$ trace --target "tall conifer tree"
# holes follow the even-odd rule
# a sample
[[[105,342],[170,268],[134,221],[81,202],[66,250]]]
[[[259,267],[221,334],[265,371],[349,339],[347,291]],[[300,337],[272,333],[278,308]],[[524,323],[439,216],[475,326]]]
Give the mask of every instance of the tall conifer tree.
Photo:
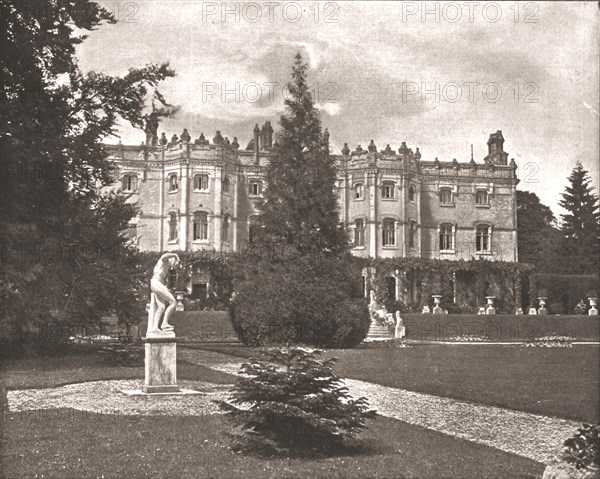
[[[578,162],[568,179],[570,183],[562,197],[560,205],[569,212],[561,216],[563,221],[562,230],[566,240],[567,253],[573,256],[579,268],[598,273],[600,246],[600,215],[598,201],[598,196],[593,193],[594,188],[590,183],[589,173],[583,168],[582,163]]]
[[[261,218],[264,229],[264,238],[271,242],[293,246],[300,255],[320,253],[339,253],[347,248],[347,236],[339,220],[337,197],[335,190],[336,170],[334,159],[330,156],[327,137],[322,134],[320,118],[307,83],[307,66],[298,52],[292,71],[292,81],[288,84],[289,96],[285,101],[286,110],[280,121],[281,130],[269,158],[268,176]]]

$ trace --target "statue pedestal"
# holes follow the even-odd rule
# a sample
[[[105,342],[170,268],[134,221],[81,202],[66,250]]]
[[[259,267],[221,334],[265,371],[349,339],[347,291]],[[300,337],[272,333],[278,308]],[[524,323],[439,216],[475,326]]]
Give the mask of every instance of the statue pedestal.
[[[166,393],[179,392],[180,390],[176,383],[176,339],[174,333],[171,335],[151,335],[143,340],[145,344],[145,380],[143,388],[143,393]]]

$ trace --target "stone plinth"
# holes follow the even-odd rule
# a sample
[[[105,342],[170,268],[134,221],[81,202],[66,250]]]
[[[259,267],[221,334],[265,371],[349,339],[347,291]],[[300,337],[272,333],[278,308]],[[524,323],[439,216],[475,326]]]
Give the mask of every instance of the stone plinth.
[[[176,373],[176,341],[174,334],[163,337],[157,337],[153,335],[144,339],[145,345],[145,380],[143,388],[143,393],[166,393],[179,392],[180,388],[177,386]]]

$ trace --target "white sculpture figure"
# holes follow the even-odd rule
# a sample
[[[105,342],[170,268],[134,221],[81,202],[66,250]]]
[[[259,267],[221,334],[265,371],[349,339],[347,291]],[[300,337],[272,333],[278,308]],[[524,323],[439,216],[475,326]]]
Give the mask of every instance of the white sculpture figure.
[[[403,321],[400,315],[400,311],[396,311],[396,315],[395,334],[395,338],[400,339],[405,337],[405,328],[403,324]]]
[[[169,319],[176,306],[177,302],[175,298],[167,288],[164,283],[169,270],[177,267],[180,263],[179,256],[175,253],[165,253],[160,258],[155,265],[152,278],[150,282],[151,290],[151,298],[148,319],[148,324],[147,335],[174,331],[173,326],[169,323]],[[159,322],[164,313],[162,324]],[[158,325],[161,324],[160,330]]]

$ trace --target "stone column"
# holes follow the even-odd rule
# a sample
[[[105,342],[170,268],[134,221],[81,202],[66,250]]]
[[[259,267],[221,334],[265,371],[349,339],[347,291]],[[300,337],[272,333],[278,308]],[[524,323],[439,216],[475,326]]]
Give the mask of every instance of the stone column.
[[[213,243],[217,251],[221,251],[222,243],[221,245],[222,225],[222,172],[220,167],[215,167],[214,189],[215,195],[213,221]]]
[[[145,380],[143,388],[143,392],[148,393],[166,393],[179,392],[180,388],[177,385],[176,372],[176,339],[173,333],[173,336],[159,337],[148,337],[144,339],[145,347]]]
[[[188,173],[189,167],[186,160],[186,164],[180,169],[180,185],[181,189],[180,202],[179,245],[179,249],[183,251],[187,249],[188,214],[188,190],[189,182]]]
[[[232,176],[233,180],[233,216],[231,225],[232,231],[232,251],[238,251],[238,230],[239,226],[238,217],[238,188],[239,184],[238,179],[238,174],[237,172]]]
[[[377,227],[378,223],[377,218],[377,172],[368,173],[369,201],[369,214],[368,218],[369,228],[369,255],[373,258],[377,258]]]

